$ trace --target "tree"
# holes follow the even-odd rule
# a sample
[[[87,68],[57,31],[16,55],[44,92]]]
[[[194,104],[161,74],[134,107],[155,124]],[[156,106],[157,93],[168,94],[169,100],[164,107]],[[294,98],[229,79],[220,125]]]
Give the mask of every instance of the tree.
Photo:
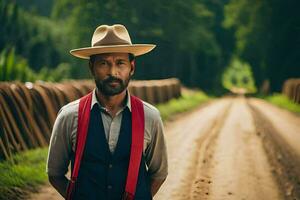
[[[137,69],[136,78],[150,79],[157,78],[164,78],[172,76],[180,77],[185,84],[191,86],[197,86],[206,89],[210,89],[215,85],[216,79],[211,79],[220,71],[221,50],[213,32],[214,26],[214,13],[207,8],[204,2],[193,0],[179,1],[161,1],[157,0],[143,1],[134,0],[132,1],[119,0],[107,1],[99,1],[93,0],[88,2],[84,1],[78,1],[64,0],[55,2],[52,16],[57,20],[64,20],[68,27],[68,32],[72,39],[72,44],[74,48],[78,47],[89,46],[92,33],[96,26],[100,24],[110,24],[119,23],[123,24],[128,28],[134,43],[153,43],[157,44],[156,50],[149,54],[138,59],[138,66],[144,66]]]
[[[300,16],[298,10],[300,2],[296,0],[289,0],[285,1],[279,0],[254,1],[246,0],[231,0],[229,4],[225,7],[226,16],[224,24],[227,28],[231,28],[235,31],[236,45],[235,53],[242,58],[250,63],[253,68],[254,75],[258,86],[260,86],[264,79],[269,79],[271,84],[271,89],[274,91],[279,91],[284,80],[290,77],[300,77],[300,53],[298,45],[300,40]]]

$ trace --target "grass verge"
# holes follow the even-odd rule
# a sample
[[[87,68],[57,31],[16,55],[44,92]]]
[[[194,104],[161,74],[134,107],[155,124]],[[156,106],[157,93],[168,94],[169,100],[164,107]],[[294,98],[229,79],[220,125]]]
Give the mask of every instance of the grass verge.
[[[38,185],[45,183],[47,180],[47,174],[45,173],[46,163],[47,154],[48,148],[43,148],[41,149],[37,149],[31,150],[17,154],[13,156],[12,160],[0,162],[0,200],[7,200],[14,199],[12,200],[24,199],[24,195],[30,191],[34,191]],[[157,105],[160,112],[163,120],[168,120],[172,116],[176,114],[184,112],[190,110],[203,103],[211,99],[205,93],[198,91],[188,91],[183,93],[181,97],[177,99],[173,99],[166,103]]]
[[[280,107],[288,110],[295,113],[300,114],[300,105],[296,103],[295,103],[289,99],[289,98],[284,95],[277,93],[274,94],[270,96],[263,97],[263,99],[264,99],[271,103]]]
[[[159,104],[156,106],[159,110],[161,114],[163,121],[170,119],[170,117],[175,115],[176,114],[184,112],[190,110],[211,99],[211,97],[207,96],[204,92],[198,91],[189,92],[191,91],[187,92],[183,92],[182,96],[180,98],[176,99],[172,99],[166,103],[162,104]]]
[[[25,152],[19,153],[13,156],[12,160],[8,160],[6,161],[0,162],[0,200],[19,199],[23,199],[26,192],[31,191],[35,189],[37,185],[41,184],[46,182],[47,178],[45,171],[45,164],[47,156],[47,147],[42,149],[38,149],[30,150]]]

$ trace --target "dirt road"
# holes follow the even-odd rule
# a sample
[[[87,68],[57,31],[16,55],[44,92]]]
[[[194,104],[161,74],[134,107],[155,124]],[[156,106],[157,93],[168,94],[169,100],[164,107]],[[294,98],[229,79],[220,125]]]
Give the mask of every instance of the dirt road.
[[[300,117],[278,108],[258,99],[247,99],[240,97],[238,98],[222,98],[192,112],[185,114],[173,121],[166,124],[166,133],[169,161],[169,175],[166,181],[156,196],[155,200],[209,199],[214,200],[224,199],[255,200],[300,199]],[[41,193],[32,195],[29,199],[62,199],[48,186],[42,188]]]

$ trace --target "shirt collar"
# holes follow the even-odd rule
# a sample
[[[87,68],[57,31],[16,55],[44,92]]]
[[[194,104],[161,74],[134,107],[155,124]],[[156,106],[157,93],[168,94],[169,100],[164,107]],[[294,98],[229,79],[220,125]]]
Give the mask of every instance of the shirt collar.
[[[93,91],[92,97],[91,108],[92,109],[95,104],[98,104],[100,108],[105,110],[105,109],[98,101],[96,95],[96,87]],[[130,93],[128,89],[126,91],[126,106],[125,104],[124,108],[127,107],[128,107],[128,108],[131,113],[131,108]]]

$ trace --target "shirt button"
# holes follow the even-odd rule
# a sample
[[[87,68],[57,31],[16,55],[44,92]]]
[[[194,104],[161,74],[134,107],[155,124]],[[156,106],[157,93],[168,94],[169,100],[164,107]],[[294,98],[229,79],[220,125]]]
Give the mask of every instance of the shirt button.
[[[107,186],[108,189],[112,189],[112,186],[110,185]]]
[[[109,168],[112,168],[114,166],[111,164],[109,164]]]

